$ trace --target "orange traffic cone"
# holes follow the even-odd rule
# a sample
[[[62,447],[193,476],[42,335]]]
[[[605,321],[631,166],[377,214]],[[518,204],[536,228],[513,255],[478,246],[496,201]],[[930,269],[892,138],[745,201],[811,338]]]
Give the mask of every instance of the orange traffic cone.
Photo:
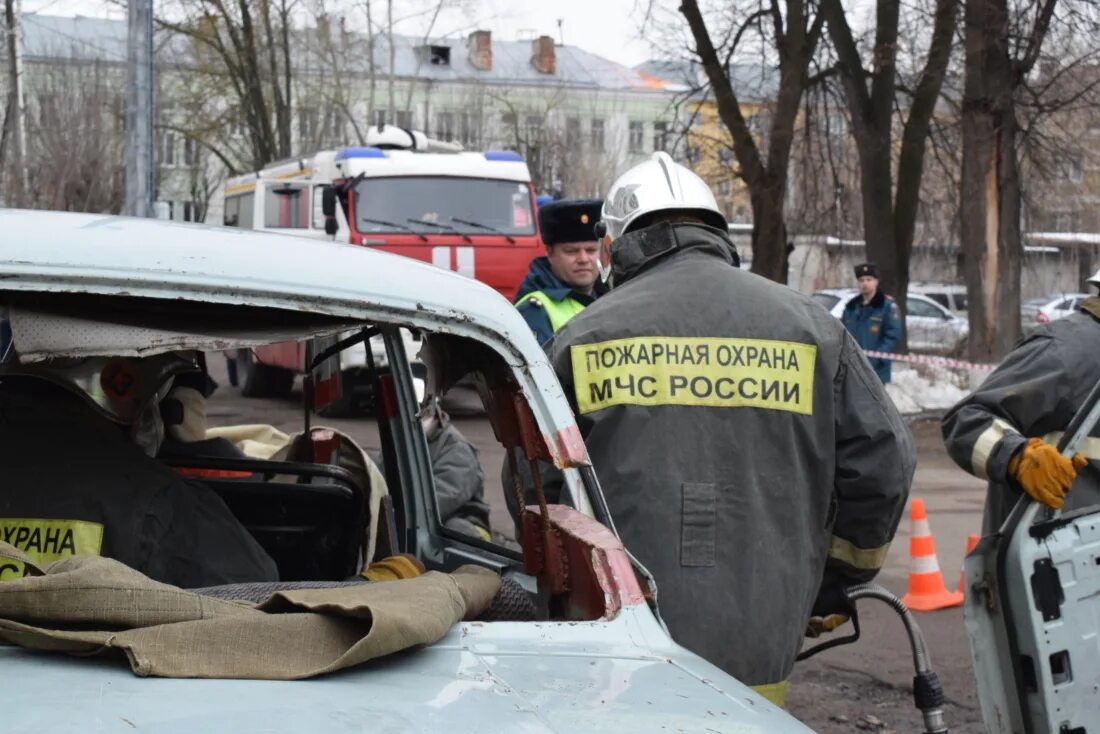
[[[964,554],[964,565],[960,572],[960,577],[957,592],[965,594],[965,557],[970,554],[979,542],[979,536],[974,534],[969,534],[967,541],[966,550]]]
[[[912,531],[910,541],[910,566],[908,592],[901,600],[910,609],[916,611],[933,611],[961,605],[963,601],[963,593],[948,591],[945,586],[936,555],[934,545],[922,499],[914,498],[911,504]]]

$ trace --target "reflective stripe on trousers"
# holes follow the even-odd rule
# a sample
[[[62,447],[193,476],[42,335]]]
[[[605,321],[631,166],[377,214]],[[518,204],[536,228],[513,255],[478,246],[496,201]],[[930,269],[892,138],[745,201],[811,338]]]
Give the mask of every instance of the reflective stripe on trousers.
[[[780,682],[750,686],[751,689],[765,698],[772,703],[781,708],[785,708],[785,700],[789,684],[789,681],[785,680]]]

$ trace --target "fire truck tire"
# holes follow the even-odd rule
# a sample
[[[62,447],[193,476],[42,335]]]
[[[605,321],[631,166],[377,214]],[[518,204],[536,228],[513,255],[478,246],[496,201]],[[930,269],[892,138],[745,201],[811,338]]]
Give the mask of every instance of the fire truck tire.
[[[246,397],[273,398],[284,398],[289,396],[294,383],[294,375],[292,371],[257,363],[250,349],[240,349],[237,353],[237,363],[242,395]]]

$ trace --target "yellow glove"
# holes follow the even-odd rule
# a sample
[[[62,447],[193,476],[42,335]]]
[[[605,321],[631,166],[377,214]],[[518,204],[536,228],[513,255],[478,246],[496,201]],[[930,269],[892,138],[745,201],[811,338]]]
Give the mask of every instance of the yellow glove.
[[[805,637],[816,638],[823,634],[832,632],[842,625],[849,621],[849,616],[840,614],[829,614],[823,617],[819,616],[812,616],[808,621]]]
[[[1028,495],[1041,504],[1057,509],[1063,507],[1065,494],[1069,491],[1079,469],[1087,466],[1088,460],[1078,452],[1070,459],[1063,457],[1053,445],[1045,443],[1037,438],[1031,438],[1023,448],[1009,461],[1008,470]]]
[[[401,554],[384,558],[371,564],[361,572],[361,576],[373,582],[388,581],[414,578],[425,572],[425,568],[419,560],[408,554]]]

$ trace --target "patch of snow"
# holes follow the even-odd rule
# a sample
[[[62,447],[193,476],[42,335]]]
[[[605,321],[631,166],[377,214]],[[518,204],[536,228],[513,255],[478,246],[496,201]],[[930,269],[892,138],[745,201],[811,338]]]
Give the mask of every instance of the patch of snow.
[[[914,414],[929,411],[947,410],[968,395],[969,391],[960,387],[960,382],[964,384],[969,382],[969,376],[956,370],[935,365],[921,365],[912,367],[895,364],[893,369],[891,382],[886,385],[886,390],[901,414]]]

